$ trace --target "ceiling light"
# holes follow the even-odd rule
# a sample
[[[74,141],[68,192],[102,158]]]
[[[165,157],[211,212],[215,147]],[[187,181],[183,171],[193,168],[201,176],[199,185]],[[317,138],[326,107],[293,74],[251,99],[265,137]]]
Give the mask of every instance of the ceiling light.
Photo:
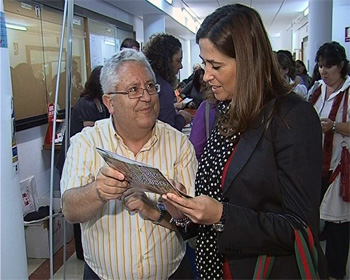
[[[309,7],[307,7],[304,11],[303,13],[305,17],[306,16],[309,14]]]
[[[14,24],[6,23],[6,26],[7,28],[21,31],[26,31],[28,30],[27,27],[19,25]]]
[[[174,0],[164,0],[171,5],[172,5],[173,1]]]
[[[183,8],[193,19],[197,19],[199,17],[192,11],[193,10],[188,7],[188,6],[184,6]]]
[[[107,45],[115,46],[115,43],[112,41],[106,40],[103,42]]]

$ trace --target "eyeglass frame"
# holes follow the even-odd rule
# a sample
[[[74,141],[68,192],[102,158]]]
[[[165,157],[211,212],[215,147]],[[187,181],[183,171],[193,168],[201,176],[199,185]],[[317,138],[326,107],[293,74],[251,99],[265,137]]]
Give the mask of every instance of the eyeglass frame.
[[[154,95],[159,93],[161,88],[160,84],[156,84],[158,83],[154,84],[155,91],[154,93],[150,93],[149,91],[150,89],[138,87],[135,86],[126,91],[122,91],[110,92],[106,94],[108,95],[115,94],[119,94],[128,95],[128,98],[131,99],[136,99],[140,98],[144,95],[144,91],[148,91],[146,92],[150,95]],[[142,88],[142,95],[134,97],[130,97],[130,93],[133,88],[136,88],[136,94],[140,88],[141,90]],[[148,86],[153,83],[148,83],[147,86]]]

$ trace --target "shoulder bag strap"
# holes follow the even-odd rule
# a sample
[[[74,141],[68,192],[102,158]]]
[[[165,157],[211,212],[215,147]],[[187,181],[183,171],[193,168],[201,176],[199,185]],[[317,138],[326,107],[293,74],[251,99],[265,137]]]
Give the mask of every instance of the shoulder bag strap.
[[[210,134],[209,119],[210,108],[210,104],[208,100],[204,101],[206,102],[205,113],[205,117],[206,133],[206,139],[209,139]]]

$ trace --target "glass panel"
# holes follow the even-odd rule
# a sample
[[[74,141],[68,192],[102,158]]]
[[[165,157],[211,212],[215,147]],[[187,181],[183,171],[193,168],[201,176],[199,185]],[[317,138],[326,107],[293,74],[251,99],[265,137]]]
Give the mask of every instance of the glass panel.
[[[63,12],[59,11],[44,6],[42,18],[43,18],[43,39],[45,47],[45,69],[47,85],[47,89],[49,96],[48,98],[50,102],[54,102],[56,86],[58,61],[59,57],[59,49],[62,27]],[[84,23],[83,18],[74,15],[73,24],[72,53],[73,57],[72,70],[72,75],[71,106],[73,107],[78,100],[81,92],[84,90],[82,85],[86,82],[85,49]],[[64,109],[66,105],[66,73],[65,69],[66,65],[67,31],[66,27],[64,37],[61,69],[58,99],[58,109]]]
[[[43,74],[43,68],[44,68],[42,52],[43,48],[41,33],[41,6],[30,2],[21,2],[5,0],[4,5],[6,23],[9,24],[7,29],[11,72],[12,85],[14,100],[14,109],[16,120],[43,114],[47,113],[47,97],[45,85],[45,77]],[[31,58],[30,46],[35,48]]]
[[[89,19],[90,46],[91,64],[91,69],[92,69],[99,65],[103,65],[107,59],[109,59],[115,52],[119,51],[119,47],[120,45],[119,41],[115,39],[115,28],[112,24],[98,22],[94,20]]]
[[[47,104],[54,101],[55,91],[55,83],[57,76],[57,71],[62,24],[63,11],[53,9],[31,1],[26,1],[4,0],[4,6],[6,21],[9,25],[7,30],[8,34],[8,40],[14,104],[15,118],[19,120],[44,114],[47,114]],[[72,84],[72,107],[76,103],[79,98],[80,93],[86,80],[86,71],[84,23],[83,18],[74,16],[73,25],[73,40],[72,51],[73,55]],[[67,41],[67,32],[65,32],[64,47],[62,58],[59,93],[58,109],[65,109],[65,68]]]

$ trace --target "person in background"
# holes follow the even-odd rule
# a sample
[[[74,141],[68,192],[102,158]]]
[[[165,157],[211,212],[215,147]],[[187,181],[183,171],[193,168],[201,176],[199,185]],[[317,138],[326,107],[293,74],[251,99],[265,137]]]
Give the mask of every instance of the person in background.
[[[102,66],[98,66],[94,68],[85,84],[85,87],[72,111],[70,123],[70,137],[71,137],[83,130],[84,127],[92,127],[96,121],[101,119],[108,118],[109,113],[102,101],[102,96],[103,94],[100,82],[100,75]],[[81,240],[81,232],[80,223],[73,224],[74,231],[76,255],[78,259],[84,260],[83,250]],[[62,143],[60,152],[56,163],[56,167],[61,175],[65,159],[65,145],[66,141],[64,136]]]
[[[175,89],[174,93],[175,93],[174,103],[174,107],[178,110],[184,109],[186,105],[186,104],[187,103],[183,102],[186,97],[182,92],[183,88],[187,85],[183,82],[180,82]]]
[[[195,71],[194,75],[193,80],[189,82],[183,90],[182,93],[188,97],[193,99],[192,100],[187,106],[189,108],[193,109],[197,109],[205,98],[205,92],[208,87],[208,85],[203,81],[204,69],[200,68]]]
[[[201,68],[202,68],[200,64],[199,63],[195,63],[193,66],[193,71],[190,76],[182,81],[183,82],[186,84],[187,84],[193,80],[194,74],[196,71],[197,70]]]
[[[200,105],[196,112],[192,122],[192,126],[189,138],[191,142],[194,146],[196,153],[197,160],[199,161],[202,154],[207,141],[209,139],[211,131],[213,130],[216,120],[217,102],[211,89],[207,88],[205,92],[206,97],[204,101]]]
[[[319,85],[312,94],[311,101],[319,115],[323,133],[323,157],[322,190],[320,213],[321,219],[325,221],[325,226],[323,234],[326,240],[326,246],[325,253],[328,265],[330,279],[345,279],[347,262],[349,252],[350,234],[349,228],[350,222],[350,196],[345,196],[346,190],[342,191],[341,182],[347,180],[347,188],[349,188],[349,174],[339,173],[334,179],[333,174],[342,159],[341,155],[343,146],[346,146],[349,154],[350,144],[350,79],[347,73],[347,69],[349,62],[346,56],[345,49],[337,42],[327,42],[318,49],[316,56],[316,61],[322,79],[319,81]],[[343,118],[344,113],[345,121]]]
[[[146,45],[143,51],[149,61],[156,76],[156,80],[160,87],[159,97],[160,109],[158,119],[172,126],[181,131],[185,125],[189,124],[192,118],[191,114],[183,110],[177,111],[174,106],[174,95],[175,97],[174,89],[176,82],[176,75],[182,67],[182,47],[180,41],[172,35],[164,33],[159,34],[154,34]]]
[[[11,73],[12,75],[11,77],[13,93],[16,98],[13,99],[14,111],[16,120],[27,118],[44,114],[47,114],[48,109],[47,98],[47,94],[45,86],[42,80],[36,79],[33,69],[31,65],[27,63],[21,63],[14,67]]]
[[[77,103],[83,90],[83,88],[81,84],[82,80],[77,61],[73,59],[72,63],[71,82],[71,103],[72,107]],[[60,110],[65,109],[66,103],[66,69],[64,69],[64,71],[60,73],[59,79],[58,96],[58,109]],[[57,76],[56,74],[52,80],[51,87],[51,102],[54,102],[55,98],[56,88]]]
[[[285,82],[289,84],[293,84],[294,86],[293,91],[304,99],[307,100],[307,94],[308,96],[307,88],[306,86],[301,83],[300,84],[301,79],[300,77],[296,77],[296,69],[292,54],[289,51],[285,50],[279,50],[277,53],[277,57],[279,65],[280,73]]]
[[[194,182],[197,163],[193,147],[186,136],[167,124],[157,120],[159,109],[159,86],[156,82],[154,73],[144,54],[130,49],[125,49],[112,56],[103,66],[100,79],[103,91],[103,102],[111,114],[110,118],[97,121],[93,127],[89,127],[72,137],[64,167],[61,181],[62,199],[62,210],[69,223],[81,223],[85,263],[84,279],[192,279],[192,273],[189,263],[183,258],[185,253],[185,243],[175,227],[169,223],[170,216],[159,199],[159,195],[131,187],[123,173],[107,165],[96,149],[98,147],[158,169],[167,177],[186,186],[185,192],[190,195],[194,195]],[[170,138],[172,147],[169,149]]]
[[[176,87],[175,91],[173,92],[175,92],[175,96],[176,98],[175,102],[179,102],[178,103],[183,101],[183,100],[186,96],[182,94],[182,90],[185,88],[186,84],[184,82],[180,82]]]
[[[300,83],[306,86],[307,89],[311,88],[310,87],[311,80],[312,78],[308,75],[306,67],[303,61],[299,60],[296,60],[295,64],[296,68],[296,74],[301,78]]]
[[[133,49],[137,51],[140,51],[140,46],[139,41],[138,43],[135,39],[131,38],[127,38],[125,39],[124,39],[120,47],[120,50],[123,50],[125,48],[129,48]]]
[[[317,63],[314,66],[312,77],[310,84],[310,87],[308,93],[308,100],[309,102],[312,96],[313,91],[314,92],[316,88],[318,88],[320,84],[319,85],[319,80],[321,80],[321,76],[319,71],[319,67]]]
[[[327,278],[324,256],[318,240],[319,216],[319,205],[322,157],[322,134],[318,116],[312,105],[298,97],[293,91],[293,85],[284,82],[279,72],[279,68],[261,18],[254,9],[238,4],[222,6],[205,18],[196,35],[196,42],[199,43],[200,53],[205,69],[204,81],[210,85],[215,97],[218,101],[218,123],[214,128],[203,152],[196,176],[196,197],[189,199],[169,193],[162,196],[179,229],[188,235],[197,229],[196,258],[199,279],[253,279],[255,269],[259,270],[258,256],[266,256],[265,266],[260,266],[261,270],[270,274],[261,278],[280,279],[300,279],[295,248],[296,240],[294,230],[309,226],[314,239],[313,253],[318,252],[318,262],[314,259],[316,268],[321,279]],[[274,263],[269,262],[270,258],[274,258]]]

